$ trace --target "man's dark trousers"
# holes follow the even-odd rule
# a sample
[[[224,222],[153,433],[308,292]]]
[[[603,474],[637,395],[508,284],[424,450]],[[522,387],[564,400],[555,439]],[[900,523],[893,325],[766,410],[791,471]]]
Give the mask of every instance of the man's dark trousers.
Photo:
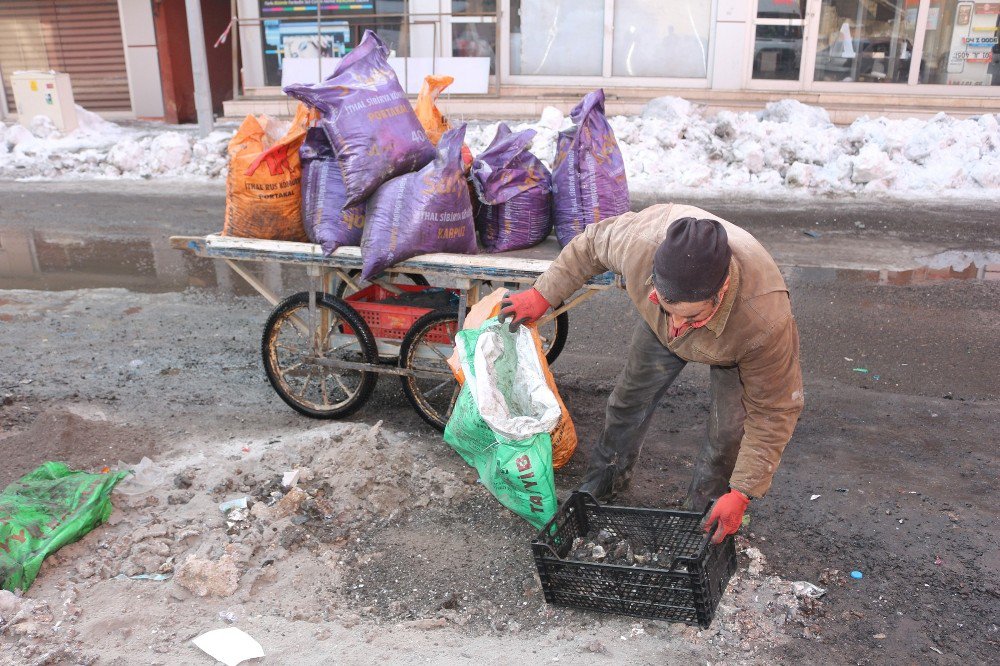
[[[664,394],[687,363],[663,345],[646,322],[641,321],[635,326],[626,364],[607,403],[605,425],[598,444],[590,453],[590,465],[581,489],[596,495],[608,497],[624,491],[628,486],[653,415]],[[737,366],[710,366],[711,401],[707,436],[697,460],[685,504],[689,510],[702,511],[715,499],[726,492],[743,436],[746,412],[742,401],[743,391]]]

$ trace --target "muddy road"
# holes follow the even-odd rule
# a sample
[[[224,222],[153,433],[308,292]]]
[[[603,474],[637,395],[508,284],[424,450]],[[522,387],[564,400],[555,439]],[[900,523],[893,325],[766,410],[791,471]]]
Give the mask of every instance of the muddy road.
[[[377,519],[355,537],[372,552],[397,553],[371,562],[349,548],[335,585],[308,587],[306,607],[327,594],[341,605],[331,635],[348,649],[368,649],[344,627],[359,622],[375,653],[393,654],[376,627],[395,627],[423,659],[474,661],[496,649],[537,648],[536,657],[600,663],[616,656],[647,664],[689,659],[732,662],[987,663],[1000,645],[998,586],[1000,539],[996,507],[1000,386],[995,352],[1000,345],[1000,207],[857,202],[713,202],[700,205],[750,229],[772,250],[786,274],[801,335],[807,406],[768,496],[751,504],[747,542],[766,557],[766,573],[829,588],[821,603],[775,629],[739,632],[736,620],[708,639],[679,628],[646,625],[642,639],[616,640],[633,622],[571,613],[546,617],[534,590],[527,529],[475,491],[411,512],[405,523]],[[50,458],[94,469],[143,457],[189,466],[198,455],[205,497],[227,482],[205,460],[242,468],[239,457],[270,452],[323,425],[291,412],[270,389],[261,369],[258,338],[269,308],[225,268],[172,251],[166,237],[217,231],[224,203],[218,185],[86,184],[0,183],[0,456],[0,486]],[[608,291],[572,313],[568,345],[553,369],[585,449],[600,432],[605,400],[619,370],[635,319],[625,295]],[[707,416],[707,369],[691,365],[669,392],[651,428],[636,479],[623,504],[671,506],[684,492]],[[457,479],[468,476],[455,455],[410,409],[393,377],[382,377],[371,401],[352,421],[383,428]],[[116,663],[170,663],[171,645],[212,626],[187,621],[168,642],[127,649]],[[256,615],[308,623],[290,614],[287,584],[262,588],[274,604],[244,600]],[[471,619],[455,620],[429,640],[428,625],[398,625],[441,619],[441,600],[465,596]],[[66,555],[47,568],[31,593],[59,600],[61,578],[76,564]],[[273,269],[260,277],[287,294],[302,289],[302,275]],[[575,488],[585,464],[580,453],[556,478],[560,494]],[[174,604],[179,618],[197,602],[147,588],[144,599]],[[82,636],[109,626],[96,609],[83,607]],[[296,626],[288,635],[313,641],[325,625]],[[122,524],[140,520],[143,507],[124,507]],[[250,626],[266,636],[281,629],[258,619]],[[116,627],[105,647],[131,643]],[[72,547],[71,558],[86,558],[85,542]],[[404,492],[439,492],[417,484]]]

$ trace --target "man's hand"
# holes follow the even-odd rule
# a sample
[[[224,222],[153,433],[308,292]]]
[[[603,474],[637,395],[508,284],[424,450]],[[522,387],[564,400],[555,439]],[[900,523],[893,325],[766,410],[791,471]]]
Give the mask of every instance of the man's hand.
[[[537,289],[532,288],[527,290],[508,294],[501,302],[501,309],[498,317],[499,323],[504,323],[506,319],[510,318],[509,331],[514,332],[521,325],[536,322],[551,306]]]
[[[735,533],[741,526],[744,514],[749,502],[749,498],[739,491],[731,489],[728,493],[718,498],[712,508],[704,528],[707,533],[716,527],[711,540],[713,544],[721,543],[724,538]]]

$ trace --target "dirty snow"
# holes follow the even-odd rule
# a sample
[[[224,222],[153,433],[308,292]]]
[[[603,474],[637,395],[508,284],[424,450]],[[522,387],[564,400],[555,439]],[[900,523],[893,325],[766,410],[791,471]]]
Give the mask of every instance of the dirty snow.
[[[881,195],[901,197],[995,197],[1000,189],[1000,114],[987,114],[971,119],[957,119],[941,113],[929,120],[862,117],[847,127],[834,126],[825,110],[788,99],[772,103],[760,112],[723,111],[712,114],[681,98],[665,97],[651,101],[640,116],[616,116],[609,118],[625,161],[630,189],[633,193],[696,193],[701,196],[747,193],[782,196],[795,195]],[[547,107],[539,122],[514,124],[513,130],[532,128],[538,132],[532,150],[551,166],[558,130],[572,124],[555,109]],[[488,145],[497,130],[495,123],[473,126],[466,137],[474,154]]]
[[[609,118],[624,156],[632,193],[696,194],[704,196],[751,193],[757,196],[853,196],[989,198],[1000,192],[1000,114],[988,114],[961,120],[942,113],[929,120],[862,117],[845,128],[833,125],[826,110],[789,99],[771,103],[761,112],[708,112],[682,98],[666,97],[651,101],[640,116],[616,116]],[[226,146],[236,128],[233,122],[200,139],[192,126],[168,126],[145,123],[117,125],[79,107],[80,128],[68,133],[59,132],[46,117],[35,117],[28,127],[0,123],[0,178],[35,179],[110,178],[173,178],[219,180],[226,176]],[[532,128],[538,132],[531,149],[551,167],[558,132],[572,124],[558,109],[546,107],[537,122],[511,123],[514,129]],[[466,138],[474,154],[482,151],[494,137],[497,123],[472,122]]]
[[[498,513],[493,500],[456,456],[440,456],[426,441],[414,442],[409,434],[385,431],[379,423],[373,427],[362,424],[332,424],[249,442],[184,443],[171,457],[154,460],[145,475],[160,482],[142,492],[125,492],[126,482],[113,495],[115,510],[107,524],[47,558],[30,594],[0,592],[0,635],[9,653],[25,664],[72,663],[203,663],[188,641],[207,630],[235,624],[260,640],[276,663],[323,663],[328,649],[364,656],[378,633],[409,644],[426,631],[457,643],[450,655],[480,654],[476,641],[493,641],[481,654],[489,656],[505,638],[516,636],[546,653],[605,653],[642,663],[664,650],[744,662],[795,637],[815,638],[823,603],[797,592],[801,585],[767,574],[762,553],[741,537],[738,542],[748,564],[734,576],[710,630],[626,618],[598,617],[545,604],[526,546],[528,529],[514,516]],[[406,574],[433,577],[427,566],[445,568],[451,592],[434,589],[432,580],[400,581]],[[249,507],[220,511],[220,501],[246,497]],[[299,470],[298,484],[286,490],[280,482],[288,470]],[[289,642],[299,647],[293,660],[280,659]],[[394,536],[391,544],[371,539],[378,534]],[[307,644],[312,657],[300,660]],[[113,650],[119,661],[102,658]],[[371,663],[355,657],[343,663]]]
[[[174,126],[152,123],[136,123],[121,125],[103,119],[98,115],[77,106],[79,126],[73,131],[61,133],[46,116],[36,116],[27,128],[17,124],[0,124],[0,178],[39,179],[120,178],[142,179],[155,177],[217,179],[225,176],[227,163],[226,148],[236,126],[226,126],[201,139],[192,126]]]

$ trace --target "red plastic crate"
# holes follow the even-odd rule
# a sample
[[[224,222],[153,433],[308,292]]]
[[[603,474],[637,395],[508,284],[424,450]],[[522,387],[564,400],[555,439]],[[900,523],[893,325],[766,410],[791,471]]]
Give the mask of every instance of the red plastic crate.
[[[378,284],[373,284],[349,296],[345,300],[356,310],[369,326],[375,338],[401,340],[419,318],[433,310],[428,308],[381,303],[377,302],[390,298],[395,295]],[[431,333],[426,336],[426,341],[444,344],[451,344],[448,332],[443,326],[439,326]],[[433,288],[418,285],[392,285],[401,291],[417,292]],[[345,325],[344,333],[353,333],[353,330]]]

